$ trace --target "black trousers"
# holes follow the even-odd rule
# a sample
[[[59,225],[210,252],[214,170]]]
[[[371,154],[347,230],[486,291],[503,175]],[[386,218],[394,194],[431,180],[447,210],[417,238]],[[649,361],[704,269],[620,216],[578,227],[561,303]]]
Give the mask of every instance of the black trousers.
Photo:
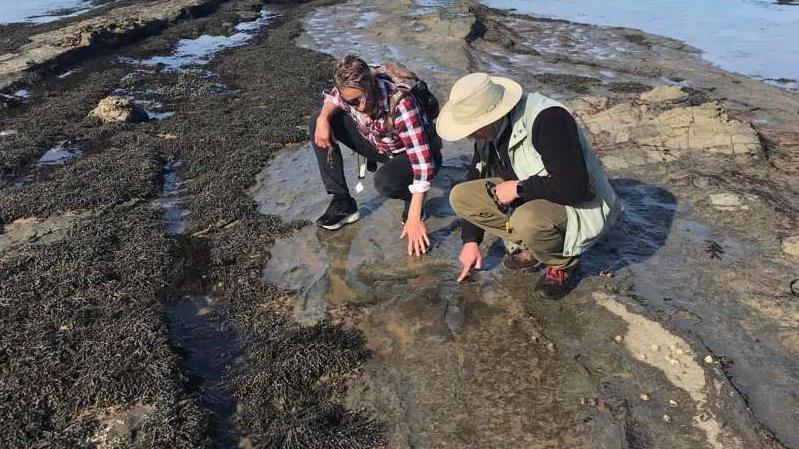
[[[389,198],[409,201],[411,197],[408,187],[413,181],[412,166],[406,153],[391,155],[380,153],[374,146],[361,136],[353,119],[347,114],[343,112],[338,112],[331,117],[331,128],[336,141],[341,143],[363,156],[369,161],[382,164],[375,174],[374,179],[375,188],[380,194]],[[331,150],[320,148],[314,142],[316,124],[320,111],[311,116],[309,130],[310,140],[316,155],[322,180],[328,194],[349,196],[349,190],[344,174],[342,154],[337,142]],[[440,149],[431,149],[436,174],[441,165],[442,161]],[[333,156],[329,159],[329,150]]]

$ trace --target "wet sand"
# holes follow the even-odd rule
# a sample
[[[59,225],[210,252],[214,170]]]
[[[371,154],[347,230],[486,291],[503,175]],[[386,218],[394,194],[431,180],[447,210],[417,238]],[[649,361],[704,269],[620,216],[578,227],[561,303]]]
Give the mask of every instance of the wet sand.
[[[781,245],[797,228],[797,96],[708,66],[683,44],[638,32],[511,16],[489,10],[469,11],[463,4],[443,2],[420,9],[406,2],[354,2],[267,7],[270,20],[239,45],[188,65],[169,63],[186,41],[207,42],[207,36],[233,36],[262,14],[260,1],[232,1],[106,54],[59,67],[39,81],[13,87],[31,92],[22,103],[0,115],[2,186],[0,197],[0,305],[3,309],[0,384],[9,405],[0,409],[4,432],[0,447],[21,447],[36,441],[58,446],[135,447],[677,447],[796,447],[798,312],[788,288],[797,262]],[[583,280],[575,291],[559,302],[538,301],[530,293],[536,275],[509,273],[501,267],[502,249],[486,241],[486,268],[465,285],[456,284],[458,227],[447,201],[448,190],[461,179],[470,151],[467,143],[446,146],[444,167],[430,196],[432,251],[421,261],[407,257],[398,239],[401,204],[377,198],[368,178],[359,199],[363,220],[334,234],[310,226],[326,202],[305,137],[308,116],[317,108],[331,58],[316,51],[338,55],[354,51],[370,59],[392,54],[428,79],[443,100],[452,81],[467,71],[486,70],[518,78],[525,86],[573,103],[586,122],[601,126],[604,111],[587,108],[589,97],[608,97],[608,105],[647,106],[638,95],[662,84],[679,86],[689,95],[678,103],[647,108],[668,113],[716,101],[730,119],[753,126],[765,147],[736,154],[654,146],[638,134],[625,140],[614,130],[593,136],[628,211],[612,233],[584,258]],[[101,98],[113,93],[128,96],[150,110],[147,123],[105,124],[86,116]],[[358,27],[350,35],[339,32],[345,25]],[[515,22],[514,33],[499,24]]]

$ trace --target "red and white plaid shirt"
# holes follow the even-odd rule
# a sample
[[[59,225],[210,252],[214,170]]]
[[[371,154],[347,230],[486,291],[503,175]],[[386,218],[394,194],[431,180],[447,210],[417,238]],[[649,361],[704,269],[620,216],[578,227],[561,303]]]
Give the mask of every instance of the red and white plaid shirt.
[[[424,127],[426,119],[417,107],[412,96],[408,95],[401,100],[395,109],[394,132],[388,133],[385,119],[389,106],[389,100],[395,91],[393,84],[384,78],[377,78],[378,84],[378,99],[376,111],[359,112],[355,107],[349,105],[341,98],[339,90],[335,87],[324,93],[325,101],[329,101],[340,109],[347,112],[353,119],[360,134],[381,153],[387,153],[398,154],[403,152],[407,153],[413,171],[413,182],[409,187],[410,193],[423,193],[430,189],[431,184],[434,174],[435,168]]]

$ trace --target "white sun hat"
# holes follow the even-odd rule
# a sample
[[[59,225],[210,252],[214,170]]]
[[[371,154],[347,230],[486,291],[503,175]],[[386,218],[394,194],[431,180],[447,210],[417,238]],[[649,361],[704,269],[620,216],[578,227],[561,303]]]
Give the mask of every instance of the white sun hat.
[[[522,97],[523,90],[520,84],[512,80],[483,73],[473,73],[463,77],[456,82],[451,89],[449,100],[441,110],[436,123],[437,132],[442,139],[449,141],[455,141],[465,138],[481,128],[500,119],[513,109]]]

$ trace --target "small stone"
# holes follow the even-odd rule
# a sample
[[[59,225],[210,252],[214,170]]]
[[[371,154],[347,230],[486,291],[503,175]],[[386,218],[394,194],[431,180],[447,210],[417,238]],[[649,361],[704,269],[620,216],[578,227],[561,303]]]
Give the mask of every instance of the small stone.
[[[737,194],[726,192],[728,193],[710,194],[710,201],[714,208],[718,210],[724,211],[745,210],[749,209],[743,202],[742,198]]]
[[[90,115],[95,116],[105,122],[141,122],[149,120],[148,114],[140,107],[127,98],[116,96],[109,96],[101,100],[96,108],[90,112]]]
[[[667,415],[664,414],[662,420],[667,423],[671,422],[672,419],[671,416]]]
[[[799,257],[799,235],[795,235],[785,238],[782,242],[782,250],[786,253],[794,256]]]
[[[677,359],[671,358],[668,362],[672,365],[679,365],[679,361]]]
[[[651,398],[649,394],[645,393],[641,393],[639,397],[642,401],[647,402],[651,400]]]
[[[167,140],[172,140],[177,139],[177,136],[175,134],[169,133],[159,133],[157,136],[162,139]]]
[[[624,340],[624,336],[622,335],[616,335],[614,338],[614,340],[618,343],[622,343]]]
[[[9,129],[11,130],[6,130],[0,131],[0,137],[6,137],[16,135],[18,134],[18,131],[13,129]]]
[[[704,361],[706,364],[710,364],[714,363],[714,360],[712,356],[708,355],[706,357],[705,355]]]
[[[646,354],[640,353],[639,355],[638,353],[638,358],[641,360],[647,360],[648,358]]]
[[[671,86],[663,85],[656,87],[650,91],[642,93],[640,97],[642,101],[650,103],[664,103],[677,102],[685,100],[688,98],[688,94],[680,89],[678,86]]]
[[[555,351],[555,347],[554,343],[550,342],[547,346],[547,350],[552,353],[556,352]]]
[[[679,355],[683,355],[685,352],[682,348],[678,348],[675,350],[675,354]]]
[[[676,407],[678,406],[678,402],[672,399],[670,401],[669,399],[669,403],[672,407]]]
[[[660,346],[655,344],[654,344],[649,348],[654,352],[658,352],[660,350]]]
[[[671,344],[669,348],[672,353],[673,353],[677,350],[677,346],[675,344]]]

